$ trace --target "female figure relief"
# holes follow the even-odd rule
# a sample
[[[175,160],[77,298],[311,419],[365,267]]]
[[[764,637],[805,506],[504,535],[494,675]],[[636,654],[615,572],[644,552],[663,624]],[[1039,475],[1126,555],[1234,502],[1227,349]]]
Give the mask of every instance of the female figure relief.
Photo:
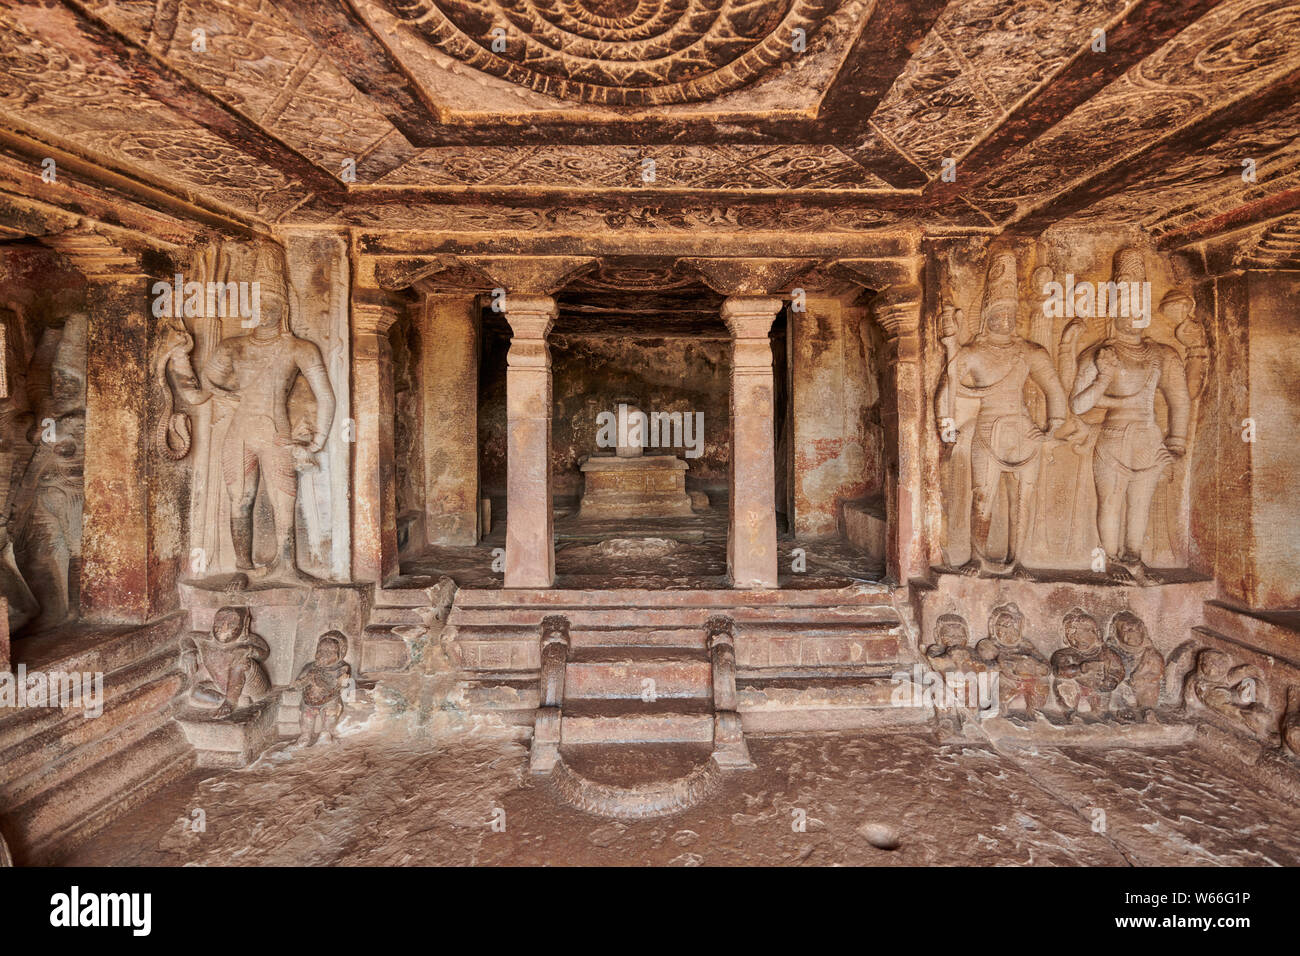
[[[1092,458],[1096,486],[1098,535],[1107,559],[1107,571],[1114,579],[1148,583],[1141,557],[1155,486],[1170,463],[1186,453],[1190,402],[1183,364],[1174,348],[1149,340],[1135,311],[1127,308],[1113,318],[1107,339],[1082,352],[1070,399],[1071,410],[1079,416],[1096,407],[1106,410]],[[1146,279],[1140,251],[1124,248],[1115,256],[1115,282],[1140,282]],[[1155,394],[1161,392],[1168,408],[1168,433],[1162,432],[1155,415]]]

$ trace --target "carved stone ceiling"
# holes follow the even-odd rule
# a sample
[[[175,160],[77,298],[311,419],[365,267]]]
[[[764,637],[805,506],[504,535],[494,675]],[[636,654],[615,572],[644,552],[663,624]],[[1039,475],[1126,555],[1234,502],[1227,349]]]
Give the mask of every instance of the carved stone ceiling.
[[[1300,208],[1300,0],[616,0],[0,0],[0,127],[0,166],[36,162],[48,146],[126,180],[251,224],[340,223],[371,229],[503,231],[763,231],[863,233],[910,221],[941,232],[1037,230],[1062,220],[1137,224],[1170,243],[1273,219]],[[955,160],[955,182],[941,176],[947,160]]]

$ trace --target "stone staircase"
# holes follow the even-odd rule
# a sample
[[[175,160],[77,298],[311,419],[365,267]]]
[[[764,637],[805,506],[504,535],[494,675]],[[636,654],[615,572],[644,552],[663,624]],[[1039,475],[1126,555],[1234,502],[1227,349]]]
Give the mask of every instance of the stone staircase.
[[[423,576],[401,579],[388,586],[375,588],[368,621],[359,643],[359,671],[363,675],[405,670],[418,661],[411,661],[412,636],[421,633],[434,624],[445,620],[456,590],[454,583],[449,577],[434,578]]]
[[[716,784],[719,771],[752,767],[744,737],[747,701],[755,702],[753,719],[765,730],[781,730],[782,712],[878,710],[888,705],[887,680],[910,655],[905,628],[887,587],[860,585],[837,590],[734,591],[548,590],[461,590],[447,619],[470,706],[532,731],[531,769],[550,776],[563,798],[590,812],[627,819],[675,812],[702,798]]]
[[[178,668],[177,638],[185,623],[184,614],[174,614],[141,627],[109,629],[95,628],[32,638],[17,656],[28,672],[103,674],[103,714],[88,719],[81,710],[38,707],[0,708],[0,818],[17,863],[56,863],[59,855],[194,768],[194,754],[173,718],[184,679]]]

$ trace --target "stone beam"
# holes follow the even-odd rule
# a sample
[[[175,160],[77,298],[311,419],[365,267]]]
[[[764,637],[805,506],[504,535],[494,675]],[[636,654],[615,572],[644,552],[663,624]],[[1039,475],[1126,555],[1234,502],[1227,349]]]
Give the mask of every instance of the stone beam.
[[[369,98],[378,109],[411,144],[422,147],[436,145],[440,142],[441,119],[435,106],[429,103],[389,49],[372,31],[368,22],[358,14],[350,0],[323,2],[319,0],[278,0],[277,4],[361,93]]]
[[[1008,231],[1014,234],[1033,235],[1053,224],[1108,197],[1138,186],[1154,173],[1169,169],[1189,155],[1204,151],[1236,127],[1260,120],[1293,104],[1300,96],[1300,68],[1296,68],[1253,91],[1223,103],[1198,119],[1172,131],[1141,149],[1075,183],[1044,204],[1028,212],[1010,226]]]
[[[732,256],[767,258],[775,246],[790,255],[817,260],[855,254],[866,256],[907,254],[911,247],[898,231],[781,230],[775,216],[773,226],[738,232],[703,227],[694,231],[674,227],[581,232],[578,228],[522,229],[503,237],[499,225],[490,226],[480,210],[471,210],[456,231],[433,230],[416,224],[409,229],[379,231],[363,226],[353,226],[358,254],[369,258],[407,258],[418,255],[453,254],[467,259],[494,254],[494,250],[509,249],[512,254],[547,257],[564,256],[598,242],[602,256],[716,257],[721,253]],[[429,204],[430,215],[446,215]],[[380,207],[375,214],[382,218],[384,210]],[[424,204],[415,204],[412,209],[421,210]],[[500,284],[484,282],[486,288]]]
[[[245,222],[203,207],[80,158],[61,149],[0,129],[0,192],[7,194],[7,203],[14,208],[29,210],[37,217],[47,215],[59,222],[89,219],[105,234],[114,229],[133,233],[138,241],[157,246],[177,246],[193,243],[201,237],[204,228],[240,238],[252,236],[253,232]],[[53,158],[60,177],[57,191],[41,179],[42,159]],[[45,231],[56,232],[66,227],[60,225]]]
[[[864,130],[879,103],[893,85],[947,4],[948,0],[876,0],[866,21],[843,65],[824,96],[817,116],[824,124],[822,132],[825,142],[842,143]]]
[[[182,73],[159,60],[152,52],[128,39],[98,18],[88,7],[73,0],[0,0],[6,19],[31,32],[41,35],[85,61],[111,65],[121,71],[123,82],[166,105],[257,160],[294,177],[312,189],[326,195],[340,195],[345,191],[341,183],[267,132],[213,96]]]
[[[1082,29],[1080,46],[1063,67],[1037,87],[957,161],[957,182],[931,181],[922,197],[933,205],[945,205],[991,178],[1025,147],[1093,97],[1099,91],[1225,0],[1139,0],[1110,22],[1091,25],[1105,30],[1106,50],[1103,54],[1092,49],[1091,29]]]
[[[1300,187],[1280,192],[1254,200],[1217,215],[1211,216],[1162,236],[1157,244],[1162,249],[1173,249],[1203,241],[1217,236],[1258,225],[1300,210]]]

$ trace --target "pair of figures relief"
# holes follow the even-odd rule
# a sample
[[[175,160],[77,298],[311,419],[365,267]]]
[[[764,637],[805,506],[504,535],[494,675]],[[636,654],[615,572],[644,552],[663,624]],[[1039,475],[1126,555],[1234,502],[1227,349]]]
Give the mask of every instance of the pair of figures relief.
[[[1038,489],[1047,450],[1066,445],[1084,454],[1091,443],[1091,476],[1095,491],[1095,534],[1104,555],[1104,572],[1111,581],[1149,583],[1142,554],[1156,488],[1165,472],[1188,451],[1192,395],[1183,361],[1173,347],[1152,340],[1145,331],[1150,319],[1129,308],[1112,309],[1103,339],[1079,351],[1086,324],[1078,317],[1065,326],[1054,358],[1046,346],[1018,335],[1019,293],[1014,253],[994,254],[987,275],[978,333],[967,343],[960,343],[961,311],[944,306],[940,334],[946,358],[936,397],[936,410],[947,468],[947,564],[964,573],[990,577],[1025,574],[1022,562],[1031,525],[1043,501]],[[1161,302],[1161,312],[1178,324],[1178,334],[1196,363],[1198,393],[1202,383],[1204,335],[1191,318],[1193,303],[1188,294],[1173,290]],[[1111,289],[1134,288],[1147,280],[1141,252],[1123,247],[1115,255]],[[1037,418],[1029,384],[1037,388],[1043,407]],[[1163,398],[1166,424],[1162,428],[1157,412],[1156,395]],[[1063,567],[1080,556],[1059,554]]]
[[[158,369],[168,407],[159,438],[164,453],[175,460],[186,456],[191,448],[189,414],[172,410],[176,395],[192,410],[211,402],[211,434],[219,436],[220,479],[227,496],[236,588],[252,578],[267,583],[291,585],[320,583],[300,567],[297,544],[298,473],[315,467],[315,456],[323,449],[335,417],[335,397],[319,347],[293,333],[290,324],[291,294],[282,250],[266,242],[255,250],[252,273],[260,284],[259,311],[249,332],[222,337],[219,325],[210,337],[216,341],[201,358],[201,373],[194,372],[194,338],[178,316],[165,328]],[[254,518],[259,486],[263,486],[273,517],[276,551],[270,563],[260,567],[254,564]],[[290,422],[290,394],[300,377],[308,383],[315,405],[314,421]],[[211,324],[216,317],[202,316]]]
[[[1129,610],[1115,613],[1106,638],[1097,619],[1079,607],[1070,609],[1061,619],[1061,646],[1046,658],[1025,635],[1025,617],[1016,604],[1008,603],[994,607],[988,620],[988,634],[971,648],[968,624],[960,614],[942,614],[936,622],[934,642],[923,651],[931,667],[940,672],[996,671],[999,706],[1001,714],[1014,718],[1030,718],[1049,711],[1061,721],[1115,719],[1125,721],[1152,720],[1158,705],[1166,661],[1152,642],[1142,621]]]

